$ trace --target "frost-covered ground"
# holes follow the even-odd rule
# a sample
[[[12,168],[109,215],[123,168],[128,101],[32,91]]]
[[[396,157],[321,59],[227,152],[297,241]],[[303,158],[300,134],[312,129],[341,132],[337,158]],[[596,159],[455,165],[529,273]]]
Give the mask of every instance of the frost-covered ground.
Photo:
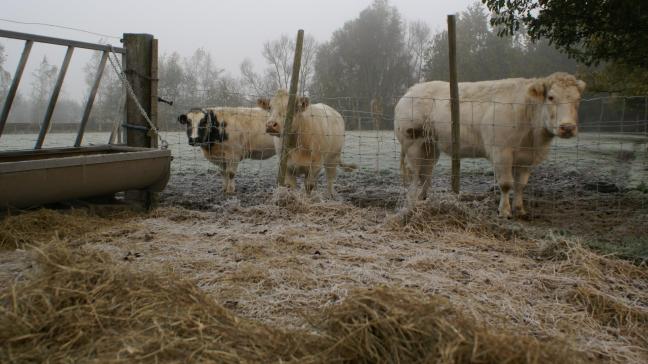
[[[242,318],[282,328],[305,328],[312,313],[340,304],[353,290],[387,286],[446,298],[490,328],[507,328],[524,335],[561,340],[593,361],[646,363],[647,269],[617,258],[600,256],[580,245],[596,239],[618,242],[648,237],[648,197],[634,181],[646,179],[646,141],[638,138],[581,134],[576,140],[557,140],[547,161],[535,169],[526,192],[531,221],[501,220],[496,215],[498,193],[489,163],[471,159],[462,163],[462,194],[458,197],[448,193],[450,163],[444,156],[435,170],[432,196],[407,214],[400,211],[404,193],[398,171],[398,146],[389,132],[349,132],[343,159],[359,165],[357,172],[339,172],[336,201],[274,187],[277,157],[265,161],[243,161],[237,177],[238,194],[224,197],[217,168],[205,161],[198,149],[187,146],[184,133],[166,133],[174,156],[171,181],[160,197],[161,207],[150,213],[104,220],[78,211],[36,211],[6,219],[25,231],[11,231],[6,237],[23,236],[20,241],[45,245],[62,239],[77,252],[105,252],[121,268],[162,275],[171,272],[192,282],[217,303]],[[0,282],[5,286],[26,279],[35,262],[28,246],[0,253]],[[72,142],[73,135],[50,134],[50,141]],[[76,232],[64,233],[75,223],[87,220]],[[102,142],[107,135],[88,135],[88,140]],[[35,231],[40,229],[41,236],[36,240]]]
[[[580,133],[577,138],[566,140],[555,138],[548,159],[535,169],[525,192],[528,209],[533,218],[532,223],[550,226],[567,231],[604,233],[616,236],[635,235],[636,228],[623,228],[627,222],[643,217],[642,211],[648,208],[648,196],[640,191],[648,181],[648,141],[645,136],[616,134]],[[278,160],[276,156],[264,161],[245,160],[241,163],[236,177],[237,191],[236,196],[226,196],[221,192],[222,180],[218,168],[205,160],[199,148],[188,146],[184,132],[166,132],[162,134],[169,143],[173,156],[171,177],[168,186],[161,194],[161,205],[176,206],[198,210],[218,210],[225,204],[235,204],[245,207],[269,204],[275,185]],[[392,131],[347,131],[343,159],[360,167],[354,172],[339,171],[336,183],[337,200],[359,207],[380,207],[392,213],[404,205],[404,192],[399,175],[399,157],[400,147]],[[479,159],[464,159],[462,163],[461,189],[464,199],[491,201],[490,209],[495,210],[498,191],[490,163]],[[448,191],[450,183],[450,159],[443,154],[434,170],[431,196]],[[36,134],[4,135],[0,142],[0,150],[30,148],[36,138]],[[45,146],[68,146],[73,143],[75,135],[70,133],[48,134]],[[101,144],[107,141],[108,133],[87,133],[84,140],[85,144]],[[323,172],[318,187],[321,192],[325,186]]]

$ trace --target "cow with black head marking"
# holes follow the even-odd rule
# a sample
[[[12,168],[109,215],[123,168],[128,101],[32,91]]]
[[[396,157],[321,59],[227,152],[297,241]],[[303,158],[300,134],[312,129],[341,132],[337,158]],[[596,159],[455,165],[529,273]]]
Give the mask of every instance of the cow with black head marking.
[[[230,107],[215,107],[213,108],[195,108],[184,114],[178,116],[178,122],[186,127],[187,136],[189,145],[200,147],[206,159],[220,167],[224,179],[223,191],[228,194],[233,194],[236,190],[234,179],[240,160],[249,159],[263,160],[272,157],[275,153],[273,137],[265,133],[265,125],[269,115],[265,110],[258,108]]]

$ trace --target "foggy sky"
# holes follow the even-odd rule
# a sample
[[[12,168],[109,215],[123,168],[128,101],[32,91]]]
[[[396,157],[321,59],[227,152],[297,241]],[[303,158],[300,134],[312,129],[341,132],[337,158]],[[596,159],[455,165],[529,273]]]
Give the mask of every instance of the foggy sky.
[[[239,64],[246,58],[251,59],[258,71],[265,66],[261,53],[263,43],[286,33],[293,38],[300,27],[320,42],[329,40],[333,31],[342,27],[344,23],[357,17],[360,11],[371,4],[373,0],[270,0],[266,1],[240,0],[217,1],[123,0],[100,1],[88,0],[22,0],[4,2],[0,18],[29,22],[47,23],[83,29],[113,36],[119,38],[122,33],[149,33],[159,39],[159,55],[177,51],[183,56],[189,56],[198,48],[202,47],[211,53],[217,66],[233,76],[239,76]],[[391,0],[390,4],[396,6],[406,21],[421,20],[429,24],[434,32],[446,28],[446,15],[462,11],[474,0]],[[10,30],[91,42],[102,42],[120,46],[119,39],[108,38],[67,30],[35,25],[21,25],[0,21],[0,28]],[[84,97],[86,88],[82,68],[89,58],[91,52],[76,49],[63,88],[63,95],[80,99]],[[19,90],[24,96],[30,93],[30,74],[46,54],[50,63],[60,66],[66,47],[44,45],[35,43]],[[5,68],[13,74],[24,42],[0,37],[0,43],[4,44],[8,58]]]

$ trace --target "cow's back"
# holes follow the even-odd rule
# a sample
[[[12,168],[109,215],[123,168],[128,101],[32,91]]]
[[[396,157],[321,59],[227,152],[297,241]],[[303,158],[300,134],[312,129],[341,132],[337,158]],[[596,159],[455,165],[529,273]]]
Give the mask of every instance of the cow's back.
[[[219,107],[212,109],[220,123],[225,122],[226,126],[227,140],[223,142],[221,148],[233,154],[241,154],[240,158],[265,159],[272,157],[275,153],[273,137],[265,132],[265,124],[269,116],[267,112],[260,108],[232,107]]]
[[[320,152],[325,162],[339,157],[344,145],[344,137],[345,129],[344,120],[340,114],[330,106],[323,104],[313,104],[308,107],[295,118],[296,128],[298,132],[298,142],[297,149],[301,154],[306,155]]]
[[[461,157],[490,157],[492,146],[503,145],[518,146],[522,141],[522,134],[532,127],[524,117],[524,105],[526,98],[526,89],[531,81],[526,79],[505,79],[503,80],[459,83],[460,111]],[[402,144],[408,136],[408,130],[411,138],[421,134],[435,139],[442,151],[450,154],[451,144],[451,121],[449,83],[441,81],[432,81],[412,86],[396,105],[395,112],[395,133]],[[507,129],[516,130],[516,133],[509,133]]]

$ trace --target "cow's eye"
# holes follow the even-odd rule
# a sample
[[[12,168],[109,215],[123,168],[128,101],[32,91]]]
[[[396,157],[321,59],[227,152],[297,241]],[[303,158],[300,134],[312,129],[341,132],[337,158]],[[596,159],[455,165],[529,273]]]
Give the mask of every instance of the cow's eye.
[[[550,101],[554,101],[554,97],[552,96],[548,96],[548,100]]]

